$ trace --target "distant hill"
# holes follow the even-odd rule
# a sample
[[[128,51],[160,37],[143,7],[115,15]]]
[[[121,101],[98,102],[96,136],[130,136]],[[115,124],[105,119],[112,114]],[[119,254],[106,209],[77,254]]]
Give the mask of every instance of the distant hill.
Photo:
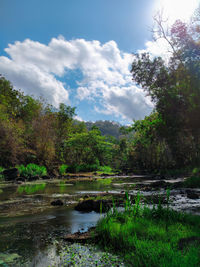
[[[105,120],[106,121],[101,120],[94,122],[85,122],[87,129],[90,130],[94,126],[98,127],[102,134],[102,135],[107,136],[105,135],[110,135],[118,139],[119,139],[120,135],[121,137],[120,129],[122,126],[122,125],[116,122]]]

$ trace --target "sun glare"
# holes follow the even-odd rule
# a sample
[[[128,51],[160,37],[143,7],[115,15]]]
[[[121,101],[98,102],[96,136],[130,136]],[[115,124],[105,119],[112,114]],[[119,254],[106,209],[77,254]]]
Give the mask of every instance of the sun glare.
[[[187,21],[191,16],[196,8],[199,6],[200,2],[200,0],[158,0],[156,8],[163,11],[165,17],[168,18],[169,23],[172,24],[175,20],[180,19],[183,21]]]

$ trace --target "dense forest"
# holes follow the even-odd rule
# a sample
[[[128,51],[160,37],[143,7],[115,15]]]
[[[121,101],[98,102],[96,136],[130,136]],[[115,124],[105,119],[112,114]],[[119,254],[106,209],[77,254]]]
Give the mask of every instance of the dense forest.
[[[185,169],[199,166],[200,162],[200,68],[199,16],[197,15],[189,25],[177,20],[166,36],[163,25],[162,18],[157,18],[158,38],[164,38],[171,48],[171,52],[167,61],[158,56],[153,58],[147,53],[141,53],[134,55],[131,71],[134,82],[143,88],[154,103],[155,107],[152,113],[142,120],[134,121],[132,126],[124,127],[110,121],[80,122],[74,119],[75,115],[75,108],[61,103],[57,109],[49,104],[44,100],[35,98],[15,89],[11,83],[4,77],[0,75],[0,166],[5,168],[22,164],[35,163],[39,165],[44,165],[50,170],[65,164],[72,170],[79,171],[97,170],[103,166],[109,166],[116,170],[143,170],[154,171],[172,169]]]

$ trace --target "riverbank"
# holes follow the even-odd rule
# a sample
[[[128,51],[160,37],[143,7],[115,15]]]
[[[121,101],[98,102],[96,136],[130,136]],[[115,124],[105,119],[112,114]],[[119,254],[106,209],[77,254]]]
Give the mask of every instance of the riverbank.
[[[179,266],[188,266],[195,267],[200,265],[200,216],[194,216],[177,212],[169,209],[163,209],[161,204],[152,209],[141,207],[138,200],[135,205],[129,203],[126,210],[120,213],[117,209],[107,215],[98,222],[96,230],[96,234],[98,235],[98,243],[105,249],[123,257],[126,263],[126,266],[149,266],[153,267],[164,266],[168,266],[172,267]]]

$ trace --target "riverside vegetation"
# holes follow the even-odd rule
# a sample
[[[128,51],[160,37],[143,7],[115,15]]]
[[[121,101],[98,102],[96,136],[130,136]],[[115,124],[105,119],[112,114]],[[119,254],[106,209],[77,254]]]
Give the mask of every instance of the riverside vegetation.
[[[168,203],[165,209],[160,203],[151,209],[146,206],[141,206],[140,201],[140,196],[139,193],[135,200],[135,204],[130,201],[128,194],[127,195],[127,199],[124,212],[120,212],[114,207],[112,211],[108,212],[106,216],[99,221],[97,225],[96,231],[98,235],[98,241],[105,249],[116,252],[125,258],[128,266],[172,266],[170,267],[179,266],[199,266],[200,262],[200,217],[177,212],[169,209]],[[168,202],[169,200],[169,190],[168,192]]]

